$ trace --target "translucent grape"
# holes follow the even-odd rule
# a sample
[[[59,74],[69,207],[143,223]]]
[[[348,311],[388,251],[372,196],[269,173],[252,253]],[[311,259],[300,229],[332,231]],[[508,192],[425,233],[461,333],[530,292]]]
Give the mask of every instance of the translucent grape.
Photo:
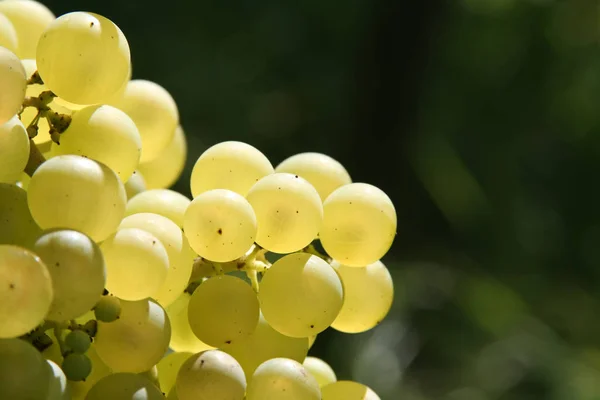
[[[94,343],[86,353],[86,354],[92,363],[92,369],[85,381],[70,381],[69,385],[71,389],[72,400],[84,400],[89,390],[101,379],[113,373],[111,369],[103,363],[101,359],[99,358]]]
[[[306,371],[302,365],[296,361],[284,358],[274,358],[263,363],[256,369],[248,385],[246,397],[247,400],[321,400],[321,392],[318,384],[314,377]]]
[[[5,48],[11,52],[16,53],[17,49],[17,43],[18,43],[16,30],[10,20],[0,11],[0,46]]]
[[[351,183],[351,179],[345,168],[337,161],[329,156],[319,153],[310,152],[297,154],[286,159],[276,167],[275,172],[282,172],[297,175],[307,180],[317,190],[323,202],[327,198],[329,194],[339,187]]]
[[[259,297],[261,308],[265,318],[273,328],[285,335],[296,337],[307,337],[318,333],[326,329],[335,319],[341,309],[344,295],[342,284],[335,271],[327,262],[316,256],[304,253],[296,253],[285,256],[274,263],[264,275],[260,287]]]
[[[153,213],[161,215],[170,219],[181,228],[183,228],[184,216],[185,212],[191,201],[186,196],[174,191],[166,189],[155,189],[148,190],[129,200],[126,209],[126,215],[130,215],[138,213]]]
[[[308,351],[308,340],[305,338],[293,338],[282,334],[273,329],[264,318],[261,313],[258,324],[254,332],[248,337],[240,340],[229,345],[224,345],[221,349],[234,357],[241,365],[249,383],[254,372],[258,366],[269,359],[278,358],[286,358],[301,362],[305,359]]]
[[[145,371],[158,363],[167,350],[171,332],[170,322],[163,308],[152,300],[145,299],[137,302],[121,301],[122,313],[118,320],[110,323],[98,322],[98,331],[94,343],[99,357],[105,364],[116,372],[130,372],[137,373]]]
[[[169,219],[160,215],[151,213],[139,213],[124,218],[119,229],[128,228],[136,228],[144,230],[155,236],[162,242],[166,249],[169,257],[169,268],[166,277],[158,291],[154,293],[152,297],[156,299],[163,307],[166,307],[178,298],[187,286],[191,275],[194,255],[181,229],[173,222]]]
[[[337,381],[322,388],[322,400],[380,400],[379,396],[367,386],[351,381]]]
[[[67,129],[60,137],[60,145],[53,144],[53,151],[55,155],[75,154],[93,159],[102,163],[110,168],[125,182],[130,178],[139,163],[141,151],[141,141],[139,132],[135,124],[128,115],[116,108],[106,105],[96,105],[84,108],[73,114],[71,123]]]
[[[318,192],[305,180],[295,175],[284,173],[276,173],[263,178],[255,184],[247,194],[247,198],[255,212],[258,223],[258,229],[256,241],[262,247],[272,252],[279,253],[289,253],[297,251],[305,247],[313,241],[317,236],[322,222],[323,212],[322,204]]]
[[[94,309],[94,313],[95,317],[98,321],[107,322],[112,322],[120,318],[121,310],[122,312],[120,299],[116,297],[111,295],[103,296],[96,305]]]
[[[45,360],[51,369],[51,373],[49,379],[49,384],[47,398],[46,396],[45,400],[71,400],[70,389],[67,384],[67,379],[64,373],[60,367],[54,362],[50,360]]]
[[[167,397],[167,400],[179,400],[177,393],[175,388],[172,388],[172,389],[169,393]]]
[[[29,158],[29,138],[25,127],[19,118],[16,115],[0,126],[0,182],[9,183],[13,183],[17,181],[24,170]]]
[[[178,126],[172,139],[166,147],[152,160],[145,162],[141,162],[138,168],[145,178],[148,189],[162,189],[167,188],[173,185],[179,177],[183,170],[187,155],[187,144],[185,135],[182,128]]]
[[[206,344],[196,337],[191,328],[188,317],[188,307],[191,296],[189,293],[185,292],[170,305],[166,309],[171,324],[172,332],[169,347],[177,352],[183,352],[196,353],[207,350],[213,349],[213,347]]]
[[[318,358],[314,357],[306,357],[303,363],[303,365],[310,374],[316,379],[318,383],[321,388],[324,386],[337,381],[336,375],[331,366],[324,361]]]
[[[156,365],[154,366],[148,370],[140,373],[138,374],[146,378],[151,381],[154,385],[158,386],[159,385],[158,374],[158,370]],[[164,393],[164,390],[160,390],[163,391]]]
[[[319,234],[321,242],[324,248],[331,257],[349,266],[361,267],[372,263],[382,258],[391,246],[396,233],[397,219],[395,209],[389,197],[381,190],[371,185],[362,183],[354,183],[340,187],[334,191],[326,200],[323,205],[324,212],[323,225]]]
[[[124,186],[126,191],[128,201],[132,199],[135,196],[146,191],[146,186],[145,179],[139,171],[134,171],[130,178],[127,181]],[[129,215],[131,213],[128,213],[126,208],[126,215]]]
[[[366,331],[374,327],[382,321],[390,310],[393,301],[394,291],[392,278],[388,270],[382,262],[378,261],[363,268],[349,267],[335,261],[331,265],[336,269],[344,287],[344,302],[338,315],[331,326],[337,330],[348,333],[358,333]]]
[[[85,398],[85,400],[143,400],[165,400],[164,396],[158,388],[149,380],[143,376],[131,373],[116,373],[103,378],[92,387]]]
[[[13,53],[4,47],[0,47],[0,88],[3,88],[0,92],[0,124],[4,124],[16,115],[20,109],[26,94],[27,78],[23,67],[18,57]]]
[[[83,12],[72,12],[61,16],[51,23],[41,36],[37,46],[36,57],[39,73],[47,87],[60,97],[70,102],[82,105],[104,103],[111,99],[128,78],[130,66],[130,52],[128,43],[122,32],[113,22],[102,16],[96,14]]]
[[[257,220],[253,209],[246,199],[237,193],[226,189],[216,189],[204,192],[196,197],[187,208],[184,218],[184,231],[193,250],[202,257],[217,262],[228,262],[243,256],[253,244],[256,236],[257,228]]]
[[[143,146],[141,158],[142,162],[150,161],[159,156],[172,140],[179,121],[179,116],[177,106],[171,95],[162,87],[156,83],[145,80],[131,80],[127,85],[123,94],[113,105],[125,112],[133,119],[139,130]]]
[[[68,380],[75,381],[82,381],[86,379],[91,372],[92,368],[92,364],[90,360],[86,355],[82,354],[71,353],[66,356],[63,361],[61,367],[66,376]]]
[[[36,222],[44,229],[55,228],[67,228],[77,230],[87,235],[97,242],[102,241],[115,232],[124,215],[126,203],[126,196],[123,184],[114,172],[101,163],[76,155],[56,156],[42,164],[33,175],[28,188],[28,202],[31,213]]]
[[[47,363],[41,355],[39,351],[30,344],[20,339],[0,339],[0,387],[2,390],[1,395],[3,399],[46,399],[52,373],[52,369]],[[3,316],[2,321],[7,321]]]
[[[169,267],[169,259],[168,254],[162,242],[155,236],[141,229],[128,228],[122,229],[102,243],[101,248],[106,264],[107,275],[106,286],[107,290],[121,299],[134,301],[153,296],[161,287],[167,275]]]
[[[51,277],[44,263],[34,254],[20,247],[9,245],[0,245],[0,322],[0,338],[10,338],[19,336],[29,332],[42,322],[48,312],[53,296]]]
[[[182,352],[184,353],[173,352],[164,357],[157,365],[159,382],[161,390],[168,394],[175,385],[177,375],[181,366],[194,353]]]
[[[259,180],[265,176],[273,173],[273,167],[264,154],[252,146],[242,142],[227,141],[215,145],[206,150],[198,159],[194,165],[191,177],[191,191],[194,198],[203,192],[214,189],[228,189],[245,196],[253,185]]]
[[[248,336],[253,333],[257,325],[259,317],[259,305],[257,297],[251,286],[244,281],[234,276],[224,275],[210,278],[202,283],[193,293],[189,303],[188,314],[191,330],[203,342],[216,347],[234,342]]]
[[[308,337],[308,342],[309,350],[313,346],[316,340],[318,335],[312,335]]]
[[[85,354],[90,347],[91,343],[91,338],[87,333],[82,330],[75,330],[68,333],[65,338],[65,344],[75,353],[80,354]]]
[[[39,2],[30,0],[21,0],[19,1],[4,1],[0,2],[0,12],[8,17],[15,29],[17,36],[17,54],[20,59],[28,59],[35,58],[37,45],[42,34],[55,18],[54,14],[45,6]]]
[[[106,273],[104,260],[98,245],[85,235],[79,232],[71,230],[57,230],[45,234],[39,238],[34,247],[34,251],[44,262],[47,267],[52,279],[54,298],[46,319],[58,321],[70,320],[84,314],[94,306],[102,294],[106,280]]]
[[[246,381],[243,370],[237,361],[229,355],[219,350],[211,350],[193,355],[186,360],[182,365],[177,376],[176,383],[177,397],[181,400],[243,400],[246,387]]]
[[[0,183],[0,244],[12,244],[31,249],[36,241],[42,233],[42,231],[32,217],[27,204],[27,192],[21,188],[15,185]]]

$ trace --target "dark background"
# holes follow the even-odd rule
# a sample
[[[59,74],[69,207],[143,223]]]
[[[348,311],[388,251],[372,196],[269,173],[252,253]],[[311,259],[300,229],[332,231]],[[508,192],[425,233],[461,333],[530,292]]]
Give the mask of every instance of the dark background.
[[[600,21],[598,0],[345,0],[237,0],[165,1],[47,0],[55,15],[78,10],[98,12],[116,22],[128,38],[133,58],[133,77],[154,80],[170,91],[178,104],[190,147],[187,169],[175,188],[189,196],[189,177],[194,161],[206,147],[224,140],[243,140],[261,149],[275,165],[292,154],[305,151],[325,152],[344,164],[355,181],[372,183],[387,192],[398,209],[398,238],[384,261],[395,275],[396,301],[386,321],[373,331],[354,336],[328,331],[320,335],[311,353],[328,361],[343,379],[355,379],[371,386],[385,400],[600,399],[600,195],[596,178],[600,169]]]

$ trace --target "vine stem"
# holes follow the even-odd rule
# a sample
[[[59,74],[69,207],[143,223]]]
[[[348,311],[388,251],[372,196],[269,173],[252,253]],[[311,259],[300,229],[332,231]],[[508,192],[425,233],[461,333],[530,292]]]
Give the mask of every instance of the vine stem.
[[[35,143],[31,138],[30,140],[30,151],[29,158],[27,164],[25,168],[25,172],[31,177],[40,165],[46,161],[45,157],[41,153],[39,149]]]

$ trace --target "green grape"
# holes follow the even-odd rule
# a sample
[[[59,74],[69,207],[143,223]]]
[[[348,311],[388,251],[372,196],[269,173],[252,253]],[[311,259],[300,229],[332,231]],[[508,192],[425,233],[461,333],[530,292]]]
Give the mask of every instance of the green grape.
[[[241,142],[227,141],[215,145],[206,150],[198,159],[194,165],[191,177],[191,191],[194,198],[203,192],[214,189],[226,189],[236,192],[244,197],[253,185],[262,178],[273,173],[273,167],[265,155],[251,145]]]
[[[311,349],[314,344],[316,340],[318,335],[315,334],[308,337],[308,348]]]
[[[166,309],[171,325],[172,334],[171,335],[169,347],[177,352],[183,352],[196,353],[207,350],[213,349],[213,347],[206,344],[196,337],[191,328],[188,317],[188,307],[191,297],[190,293],[184,292],[170,305]]]
[[[147,299],[134,302],[122,301],[122,312],[119,319],[111,323],[98,322],[98,329],[94,343],[99,357],[106,365],[116,372],[130,372],[137,373],[145,371],[158,363],[167,350],[171,332],[170,322],[163,308],[152,300]]]
[[[229,355],[219,350],[210,350],[193,355],[186,360],[181,366],[176,379],[176,389],[179,400],[243,400],[246,387],[246,381],[243,370],[237,361]]]
[[[244,197],[237,193],[226,189],[216,189],[200,193],[190,204],[185,212],[183,229],[192,249],[202,257],[217,262],[227,262],[232,261],[244,255],[253,244],[256,236],[257,228],[257,221],[253,208]]]
[[[329,156],[319,153],[308,152],[297,154],[286,159],[276,167],[275,172],[288,173],[300,176],[308,181],[317,191],[322,201],[325,201],[329,194],[339,187],[351,183],[351,179],[345,168],[337,161]]]
[[[29,158],[29,151],[30,149],[29,138],[25,127],[19,118],[16,115],[0,126],[0,182],[9,183],[15,183],[23,172]]]
[[[261,313],[258,324],[254,332],[248,337],[228,345],[222,346],[222,350],[233,356],[241,365],[249,383],[254,372],[258,366],[269,359],[278,358],[288,358],[300,362],[304,360],[308,351],[308,342],[307,338],[293,338],[282,334],[273,329],[264,318]]]
[[[71,353],[66,356],[63,361],[61,367],[66,376],[68,380],[73,381],[82,381],[86,379],[91,372],[92,368],[92,363],[88,357],[84,354]]]
[[[89,335],[85,332],[81,330],[75,330],[68,333],[65,338],[65,343],[74,353],[81,354],[85,354],[89,348],[91,344],[91,339]]]
[[[166,189],[174,184],[181,174],[185,165],[187,154],[187,144],[185,134],[180,125],[175,130],[174,136],[167,146],[153,159],[145,162],[141,162],[138,168],[145,178],[148,189]]]
[[[276,173],[263,178],[252,187],[246,196],[255,212],[258,223],[256,242],[265,249],[277,253],[289,253],[297,251],[307,246],[317,237],[323,218],[323,207],[318,193],[311,184],[299,176],[285,173]]]
[[[298,362],[290,359],[282,358],[274,358],[263,363],[256,369],[248,386],[246,396],[246,400],[321,400],[321,393],[319,385],[313,376],[307,372],[305,368]]]
[[[127,181],[124,186],[126,191],[129,206],[129,200],[130,200],[137,195],[142,193],[146,191],[146,185],[145,180],[142,174],[138,171],[134,171],[130,178]],[[126,215],[132,214],[128,212],[128,208],[126,208]]]
[[[0,297],[0,338],[10,338],[19,336],[29,332],[42,322],[47,314],[53,298],[52,282],[48,270],[39,257],[25,249],[10,245],[0,245],[0,289],[1,287]]]
[[[260,287],[259,297],[261,308],[265,318],[273,328],[285,335],[296,337],[306,337],[319,333],[327,328],[335,319],[341,309],[344,295],[342,284],[335,271],[329,264],[319,257],[304,253],[295,253],[283,257],[274,263],[264,275]]]
[[[15,29],[17,36],[17,49],[16,53],[20,59],[28,59],[35,58],[37,45],[42,34],[55,18],[54,14],[45,6],[37,1],[27,0],[6,0],[0,2],[0,12],[8,17]]]
[[[362,268],[349,267],[334,261],[331,265],[336,269],[344,287],[344,302],[338,315],[331,325],[336,330],[347,333],[360,333],[373,328],[383,320],[389,311],[393,301],[394,291],[392,278],[388,270],[382,262],[378,261]]]
[[[126,203],[126,196],[123,184],[112,170],[100,163],[84,157],[73,155],[65,155],[55,157],[43,163],[35,172],[29,184],[28,191],[28,202],[31,213],[36,222],[44,229],[55,228],[65,228],[77,230],[87,235],[97,242],[102,241],[115,232],[124,215]]]
[[[141,136],[142,146],[141,162],[147,162],[157,158],[173,139],[179,120],[178,107],[169,92],[156,83],[145,80],[131,80],[127,85],[122,96],[112,104],[129,115],[138,127]]]
[[[322,400],[380,400],[379,396],[371,389],[364,385],[351,381],[337,381],[322,388]]]
[[[47,87],[60,97],[70,102],[82,105],[104,103],[112,98],[128,78],[130,66],[130,52],[128,43],[122,32],[113,22],[102,16],[96,14],[83,12],[73,12],[61,16],[51,23],[42,35],[37,46],[36,57],[39,73]]]
[[[71,390],[72,400],[84,400],[89,390],[101,379],[113,373],[111,369],[103,363],[101,359],[99,358],[94,343],[86,353],[92,364],[92,369],[90,374],[85,381],[70,381],[69,384]]]
[[[179,400],[179,398],[177,394],[177,392],[175,388],[171,388],[173,389],[168,393],[167,400]]]
[[[73,319],[84,314],[94,306],[102,294],[106,280],[106,273],[104,260],[98,245],[85,235],[79,232],[71,230],[55,230],[42,235],[35,244],[34,251],[45,263],[51,276],[54,295],[52,304],[46,318],[55,321],[63,321]]]
[[[163,392],[168,393],[174,388],[177,376],[181,366],[185,361],[193,355],[193,353],[185,352],[179,353],[177,352],[173,352],[164,357],[157,365],[160,387]]]
[[[16,31],[11,21],[0,11],[0,46],[5,48],[10,51],[16,54],[17,50],[17,46],[18,40]]]
[[[161,400],[165,400],[164,396],[158,388],[149,380],[143,376],[131,373],[117,373],[105,377],[96,383],[90,390],[84,400]]]
[[[324,361],[318,358],[314,357],[306,357],[303,363],[303,365],[310,374],[316,379],[318,383],[321,388],[329,384],[337,381],[336,375],[331,366]]]
[[[51,374],[49,378],[49,384],[47,397],[43,400],[71,400],[70,389],[67,384],[67,378],[62,370],[55,362],[50,360],[45,360],[51,369]]]
[[[323,225],[319,234],[321,242],[324,248],[331,257],[349,266],[361,267],[372,263],[382,258],[391,246],[396,233],[397,219],[395,209],[390,199],[384,192],[372,185],[361,183],[354,183],[340,187],[334,191],[326,200],[323,205],[324,212]]]
[[[27,202],[27,192],[21,188],[15,185],[0,183],[0,244],[13,244],[32,249],[35,242],[43,232],[32,218]]]
[[[216,347],[234,342],[250,335],[256,328],[259,317],[259,303],[256,295],[251,286],[241,279],[227,274],[210,278],[202,283],[193,293],[188,308],[188,316],[191,328],[194,334],[203,342]]]
[[[98,303],[94,306],[94,313],[95,317],[98,321],[107,322],[112,322],[120,318],[121,310],[122,312],[120,299],[116,297],[111,295],[105,295],[107,296],[102,296]]]
[[[191,202],[186,196],[174,191],[166,189],[152,189],[141,193],[128,201],[126,211],[126,215],[130,215],[140,213],[153,213],[161,215],[168,218],[183,229],[184,217],[186,210]]]
[[[96,105],[84,108],[73,114],[72,121],[67,129],[60,137],[60,145],[53,145],[53,151],[55,155],[74,154],[87,157],[103,163],[114,171],[123,182],[127,181],[138,166],[141,152],[141,141],[139,132],[135,124],[127,114],[117,108],[106,105]]]
[[[166,249],[169,260],[169,268],[166,277],[158,291],[151,296],[158,301],[161,306],[166,307],[178,298],[187,286],[190,278],[193,264],[194,255],[181,229],[173,222],[169,219],[160,215],[151,213],[139,213],[124,218],[120,225],[119,229],[128,228],[135,228],[144,230],[155,236],[162,242]]]
[[[161,287],[167,275],[169,267],[169,257],[164,245],[157,237],[143,230],[134,228],[119,229],[119,231],[102,243],[101,248],[106,264],[107,275],[106,284],[106,289],[119,298],[132,301],[141,300],[154,295]]]
[[[52,369],[41,355],[39,351],[30,344],[20,339],[0,339],[0,386],[1,390],[0,395],[3,399],[25,399],[46,400],[52,374]],[[2,317],[3,323],[8,320]]]
[[[0,47],[0,88],[3,88],[0,92],[0,125],[4,124],[16,115],[21,108],[26,93],[27,83],[27,78],[23,67],[18,57],[13,53],[4,47]]]

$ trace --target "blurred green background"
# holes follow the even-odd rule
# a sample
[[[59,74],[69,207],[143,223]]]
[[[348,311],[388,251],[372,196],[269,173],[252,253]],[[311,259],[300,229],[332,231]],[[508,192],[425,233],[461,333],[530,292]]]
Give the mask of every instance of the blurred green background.
[[[600,7],[597,0],[336,0],[217,0],[185,1],[49,0],[45,2],[57,15],[76,10],[94,11],[109,17],[123,29],[132,50],[134,77],[156,81],[172,93],[178,104],[190,147],[187,169],[175,188],[189,196],[189,177],[194,161],[205,148],[222,140],[243,140],[261,149],[275,164],[301,151],[322,151],[344,163],[354,180],[371,183],[388,192],[398,210],[398,238],[384,261],[392,271],[396,287],[395,304],[387,319],[373,331],[354,336],[328,331],[320,335],[312,352],[332,364],[341,379],[354,379],[373,387],[384,400],[600,399],[600,193],[595,184],[600,167]]]

